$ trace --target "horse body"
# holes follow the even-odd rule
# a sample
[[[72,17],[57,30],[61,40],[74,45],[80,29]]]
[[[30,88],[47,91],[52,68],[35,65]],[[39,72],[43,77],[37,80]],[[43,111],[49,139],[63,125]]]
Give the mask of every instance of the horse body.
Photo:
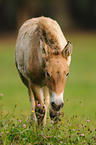
[[[17,39],[15,53],[15,61],[17,69],[22,80],[25,85],[27,86],[31,103],[31,111],[33,111],[33,116],[36,121],[36,115],[38,119],[38,123],[41,123],[43,120],[43,124],[47,123],[46,122],[46,116],[49,104],[51,102],[50,112],[50,117],[53,118],[58,114],[57,112],[62,108],[64,103],[63,101],[63,97],[64,89],[66,81],[66,75],[68,74],[69,70],[69,65],[71,60],[71,56],[72,48],[70,41],[68,44],[57,22],[49,18],[41,17],[37,18],[33,18],[27,21],[21,26]],[[36,109],[38,105],[39,103],[40,105],[40,110]],[[51,101],[49,95],[49,91],[51,96]],[[38,114],[39,111],[39,116]]]

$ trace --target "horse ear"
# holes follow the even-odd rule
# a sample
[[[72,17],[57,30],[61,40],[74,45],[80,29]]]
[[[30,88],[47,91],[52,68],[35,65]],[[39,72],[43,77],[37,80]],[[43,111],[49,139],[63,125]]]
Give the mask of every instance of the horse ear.
[[[68,41],[67,44],[62,51],[62,53],[63,57],[67,58],[68,57],[72,54],[72,45],[70,41]]]
[[[40,41],[40,46],[42,50],[42,53],[46,56],[47,56],[52,53],[52,51],[50,47],[44,42],[41,40]]]

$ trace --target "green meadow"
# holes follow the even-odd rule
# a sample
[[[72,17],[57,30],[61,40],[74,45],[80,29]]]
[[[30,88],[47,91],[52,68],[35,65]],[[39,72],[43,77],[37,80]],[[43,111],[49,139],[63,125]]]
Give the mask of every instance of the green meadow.
[[[3,128],[1,124],[1,131],[3,132],[1,136],[3,135],[2,140],[2,145],[3,143],[7,144],[13,141],[16,143],[15,141],[16,140],[11,138],[9,134],[7,137],[7,141],[3,134],[5,130],[11,131],[7,130],[10,128],[12,132],[12,124],[14,121],[9,121],[10,126],[9,128],[8,127],[8,122],[7,124],[7,128],[6,130],[6,119],[8,121],[11,115],[11,119],[14,115],[15,116],[15,123],[19,124],[19,125],[16,126],[20,126],[20,123],[18,120],[23,119],[23,124],[22,122],[23,128],[18,132],[22,132],[24,133],[20,137],[20,139],[17,143],[22,144],[26,143],[37,144],[47,144],[49,139],[49,144],[54,144],[56,140],[56,144],[77,144],[81,144],[92,143],[92,138],[93,140],[93,144],[95,144],[96,138],[96,33],[90,32],[79,32],[73,33],[73,32],[65,35],[66,39],[70,40],[71,41],[73,45],[72,60],[70,66],[70,74],[67,79],[64,95],[64,106],[62,110],[63,113],[64,111],[64,116],[60,119],[63,121],[58,124],[62,127],[60,127],[55,125],[53,130],[51,129],[53,125],[51,124],[49,119],[48,127],[43,131],[43,133],[39,131],[39,132],[35,130],[34,133],[36,135],[30,135],[31,139],[28,140],[28,134],[31,134],[29,124],[28,126],[28,120],[27,122],[26,129],[24,126],[24,122],[28,117],[30,115],[31,105],[29,101],[27,90],[26,88],[21,81],[15,67],[14,56],[15,47],[15,43],[14,41],[9,43],[8,41],[2,42],[0,40],[0,94],[4,94],[0,98],[0,107],[1,117],[2,123],[4,120],[4,123]],[[85,134],[84,129],[82,124],[89,125],[88,126],[87,130],[92,127],[93,130],[91,135],[87,132],[85,136],[84,132]],[[75,126],[76,128],[80,127],[79,129],[79,133],[79,134],[76,133]],[[68,126],[68,122],[72,122],[72,126],[70,127]],[[63,126],[65,131],[64,132],[68,132],[68,135],[62,131],[60,132],[63,128]],[[70,140],[69,136],[71,135],[74,134],[71,141]],[[22,142],[21,138],[27,138],[27,140],[22,140],[26,142]],[[23,129],[26,130],[27,127],[27,133],[23,132]],[[55,136],[56,128],[59,132],[57,131],[56,135]],[[74,135],[76,138],[75,143],[74,140]],[[76,124],[79,124],[80,126],[77,127]],[[34,138],[33,142],[30,141]],[[31,131],[35,129],[31,128]],[[48,129],[49,127],[49,135],[48,133]],[[83,130],[83,134],[82,131],[80,133],[80,131],[81,130]],[[12,115],[10,114],[14,111]],[[72,120],[73,117],[75,121]],[[14,109],[14,105],[15,107],[15,112]],[[88,124],[88,120],[89,120],[89,124]],[[14,132],[16,133],[16,129]],[[64,141],[64,137],[65,135],[65,139]],[[79,139],[77,138],[80,137]],[[80,134],[81,133],[81,137]]]

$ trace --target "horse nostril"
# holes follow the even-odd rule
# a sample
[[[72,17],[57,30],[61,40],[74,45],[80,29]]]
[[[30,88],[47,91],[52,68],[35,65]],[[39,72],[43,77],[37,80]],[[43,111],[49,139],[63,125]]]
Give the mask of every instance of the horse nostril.
[[[52,108],[58,111],[59,110],[64,106],[64,103],[63,103],[59,105],[56,105],[53,101],[51,104]]]
[[[58,106],[59,109],[63,108],[64,104],[63,102],[62,104]]]
[[[55,103],[53,102],[51,103],[52,107],[55,107]]]
[[[63,108],[64,104],[63,102],[61,105],[61,108]]]

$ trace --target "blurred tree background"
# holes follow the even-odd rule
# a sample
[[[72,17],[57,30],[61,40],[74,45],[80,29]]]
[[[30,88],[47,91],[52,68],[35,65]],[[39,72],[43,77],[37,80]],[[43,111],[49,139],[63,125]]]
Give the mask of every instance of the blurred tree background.
[[[19,29],[19,28],[25,20],[29,19],[29,18],[41,16],[41,15],[50,17],[58,21],[62,28],[66,30],[70,29],[79,28],[96,28],[96,0],[0,0],[0,31],[15,31]]]

